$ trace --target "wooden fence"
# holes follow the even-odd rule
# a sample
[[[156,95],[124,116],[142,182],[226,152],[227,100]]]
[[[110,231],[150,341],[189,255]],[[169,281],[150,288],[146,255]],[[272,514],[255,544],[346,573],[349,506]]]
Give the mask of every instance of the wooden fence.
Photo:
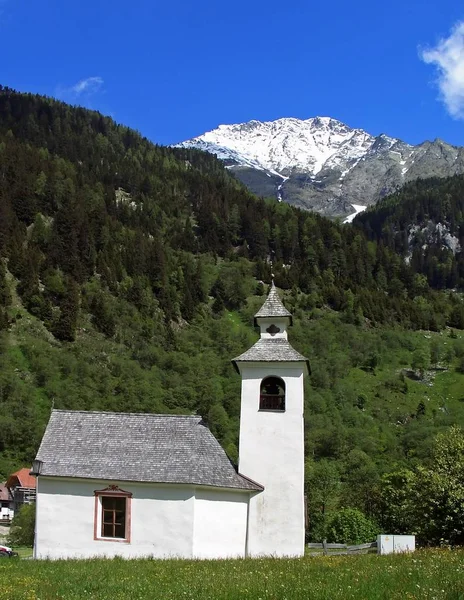
[[[324,539],[322,543],[308,543],[306,545],[309,550],[311,555],[338,555],[363,554],[377,552],[377,543],[376,541],[369,543],[354,545],[332,543],[328,543]]]

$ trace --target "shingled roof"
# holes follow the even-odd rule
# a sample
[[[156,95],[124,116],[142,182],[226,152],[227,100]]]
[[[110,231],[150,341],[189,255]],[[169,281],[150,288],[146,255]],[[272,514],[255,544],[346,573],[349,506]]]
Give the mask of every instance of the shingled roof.
[[[261,338],[250,348],[242,354],[231,361],[237,369],[237,362],[298,362],[305,361],[309,370],[309,360],[295,350],[285,338]]]
[[[261,337],[253,346],[236,358],[232,359],[232,362],[237,371],[239,371],[237,363],[244,362],[305,362],[309,373],[310,371],[309,360],[303,356],[293,348],[285,337],[278,337],[274,338],[264,337],[261,331]],[[272,282],[271,289],[267,298],[263,305],[255,315],[255,325],[258,318],[289,318],[291,323],[292,315],[284,306],[277,292],[274,282]]]
[[[286,309],[281,300],[277,292],[274,282],[272,282],[271,289],[267,298],[262,307],[258,311],[255,315],[255,324],[257,319],[263,317],[271,318],[274,317],[286,317],[290,319],[290,322],[292,322],[292,314]]]
[[[42,461],[40,475],[111,480],[201,485],[254,491],[263,489],[260,485],[238,474],[218,442],[199,416],[158,415],[154,414],[53,410],[38,452],[36,460]]]

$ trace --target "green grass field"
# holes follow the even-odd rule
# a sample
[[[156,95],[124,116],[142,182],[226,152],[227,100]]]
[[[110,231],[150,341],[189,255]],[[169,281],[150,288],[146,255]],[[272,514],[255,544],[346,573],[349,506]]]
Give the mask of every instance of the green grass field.
[[[328,600],[354,598],[358,600],[433,599],[460,600],[464,598],[464,550],[427,550],[408,555],[379,556],[375,555],[306,558],[297,560],[278,559],[234,560],[224,561],[146,560],[126,561],[121,559],[76,561],[27,561],[19,559],[3,560],[0,564],[0,597],[4,600],[50,600],[55,599],[76,600],[86,598],[97,600],[231,600],[247,598],[254,600]]]
[[[33,549],[31,547],[23,546],[17,547],[19,546],[15,546],[13,551],[17,552],[20,558],[32,558],[33,553]]]

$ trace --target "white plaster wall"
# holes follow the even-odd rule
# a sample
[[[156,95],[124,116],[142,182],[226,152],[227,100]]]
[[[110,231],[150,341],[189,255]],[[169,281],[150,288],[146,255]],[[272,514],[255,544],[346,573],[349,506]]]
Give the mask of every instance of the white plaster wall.
[[[288,339],[287,327],[289,320],[288,318],[277,318],[273,317],[267,318],[259,317],[260,337],[263,339],[270,339],[281,338]],[[271,334],[266,331],[266,330],[270,325],[274,325],[281,330],[277,333]]]
[[[279,363],[267,364],[257,363],[240,364],[242,376],[242,389],[239,454],[239,472],[263,485],[266,490],[250,498],[248,544],[248,555],[253,556],[267,555],[284,556],[302,556],[304,552],[304,454],[303,389],[304,365],[296,363]],[[276,376],[284,380],[286,388],[286,412],[259,411],[260,385],[263,377]]]
[[[194,486],[157,485],[116,482],[47,478],[39,476],[37,507],[35,554],[36,558],[80,558],[98,556],[120,556],[128,558],[145,556],[164,557],[191,557],[193,548],[194,503]],[[131,543],[94,540],[94,516],[95,500],[94,491],[106,488],[110,483],[118,485],[123,490],[132,492],[131,511]]]
[[[240,492],[197,488],[195,502],[194,533],[193,554],[195,558],[236,558],[245,556],[248,504],[249,494]]]

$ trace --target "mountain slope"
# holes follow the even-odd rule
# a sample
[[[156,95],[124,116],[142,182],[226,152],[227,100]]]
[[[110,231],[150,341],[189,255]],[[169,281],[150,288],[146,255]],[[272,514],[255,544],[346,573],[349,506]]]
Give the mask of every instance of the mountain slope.
[[[253,121],[234,125],[221,125],[216,129],[181,143],[178,147],[194,147],[217,155],[251,191],[259,195],[275,197],[295,206],[316,211],[330,216],[354,213],[353,205],[367,206],[376,202],[402,185],[419,177],[448,176],[464,172],[464,149],[437,140],[414,146],[382,134],[376,137],[360,129],[354,129],[330,117],[316,117],[305,120],[285,118],[270,122]]]
[[[361,214],[354,221],[355,226],[361,228],[370,239],[380,241],[400,256],[407,263],[411,265],[415,273],[423,275],[433,288],[461,288],[462,282],[457,275],[464,270],[464,229],[462,217],[464,210],[464,175],[457,175],[451,178],[442,179],[437,178],[421,179],[409,183],[396,193],[384,199]]]
[[[111,337],[117,330],[116,318],[111,313],[111,298],[95,290],[82,297],[86,285],[96,281],[112,295],[128,298],[140,308],[149,306],[167,333],[172,322],[188,321],[213,295],[216,309],[238,307],[244,302],[243,265],[252,260],[254,276],[268,282],[272,268],[276,284],[287,289],[294,287],[309,295],[308,306],[328,306],[338,311],[350,305],[350,319],[367,319],[372,323],[390,322],[439,330],[449,323],[455,310],[455,298],[445,301],[428,286],[417,291],[411,284],[416,272],[381,240],[375,245],[356,229],[343,227],[319,215],[274,202],[266,202],[250,194],[214,156],[191,148],[161,148],[136,133],[93,111],[72,107],[46,98],[0,88],[0,255],[7,260],[8,270],[19,280],[18,292],[27,310],[41,319],[51,333],[60,340],[73,340],[82,299],[102,331]],[[339,127],[332,136],[334,146],[362,146],[367,139],[354,135]],[[451,261],[453,287],[464,287],[464,265],[457,255]],[[8,311],[2,288],[3,277],[0,268],[0,329],[8,326]],[[417,294],[429,301],[431,308],[425,315],[417,311]],[[225,263],[210,264],[212,256],[221,258]],[[394,141],[384,138],[383,144],[391,147]]]

